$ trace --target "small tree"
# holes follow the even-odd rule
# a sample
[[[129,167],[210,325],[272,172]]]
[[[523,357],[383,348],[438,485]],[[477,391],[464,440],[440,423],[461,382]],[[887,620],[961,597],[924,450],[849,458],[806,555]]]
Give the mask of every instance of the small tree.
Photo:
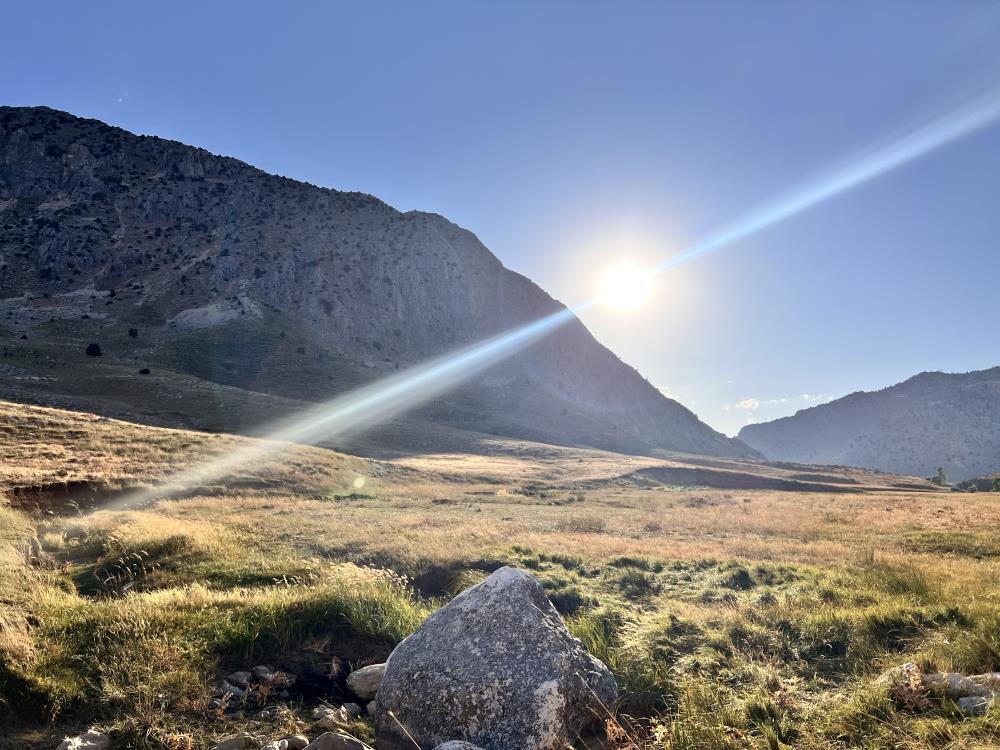
[[[128,336],[134,338],[138,337],[138,332],[137,328],[133,327],[130,327],[128,331]]]
[[[973,481],[968,488],[968,492],[970,492],[974,493],[979,491],[975,481]]]
[[[1000,476],[993,478],[992,487],[992,492],[1000,492]]]
[[[932,482],[939,486],[943,486],[947,485],[948,481],[947,476],[942,466],[938,468],[935,476],[931,478]]]
[[[87,346],[86,351],[87,356],[95,357],[102,356],[102,351],[100,345],[96,343],[92,343]]]

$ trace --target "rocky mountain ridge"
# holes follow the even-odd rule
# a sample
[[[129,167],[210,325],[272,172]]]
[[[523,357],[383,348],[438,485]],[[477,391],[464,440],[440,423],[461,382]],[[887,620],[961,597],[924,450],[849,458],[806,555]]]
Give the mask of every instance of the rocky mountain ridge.
[[[331,397],[379,377],[562,309],[561,305],[526,278],[505,268],[473,234],[434,214],[397,211],[373,196],[326,189],[265,173],[235,159],[44,108],[0,108],[0,397],[71,406],[159,423],[232,430],[260,419],[262,399],[277,411]],[[424,424],[547,441],[639,452],[656,449],[725,456],[754,456],[753,450],[708,428],[684,407],[666,397],[574,322],[420,410],[414,418]]]
[[[984,370],[962,373],[924,372],[896,385],[875,392],[857,392],[831,402],[800,411],[793,416],[743,427],[738,437],[772,460],[856,466],[919,476],[932,476],[939,466],[955,481],[988,474],[1000,470],[1000,366]]]

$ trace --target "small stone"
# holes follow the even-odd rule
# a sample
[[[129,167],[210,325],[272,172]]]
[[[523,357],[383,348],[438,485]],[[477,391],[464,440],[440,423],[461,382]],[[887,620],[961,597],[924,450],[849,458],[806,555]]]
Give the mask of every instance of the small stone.
[[[272,669],[266,666],[259,665],[252,668],[252,674],[254,678],[261,680],[270,679],[273,673]]]
[[[349,726],[353,717],[350,713],[342,707],[337,708],[323,707],[325,709],[317,719],[314,726],[325,731],[333,732],[345,727]],[[316,711],[313,712],[315,717]]]
[[[234,698],[241,701],[246,698],[246,691],[232,684],[225,680],[223,680],[219,685],[217,694],[223,695],[228,694]]]
[[[956,704],[961,711],[973,716],[980,716],[985,714],[993,701],[992,697],[982,696],[968,696],[957,699]]]
[[[364,709],[356,703],[350,702],[342,704],[342,708],[352,716],[360,716],[364,713]]]
[[[304,750],[372,750],[372,748],[365,743],[352,736],[342,732],[328,732],[321,735],[307,746]]]
[[[251,735],[247,732],[241,732],[224,738],[211,749],[214,750],[244,750],[252,743],[253,739]]]
[[[286,743],[287,750],[304,750],[309,744],[308,738],[300,734],[286,736],[283,741]]]
[[[286,740],[282,739],[282,740],[273,741],[263,746],[260,750],[287,750],[288,745]]]
[[[478,746],[465,741],[453,740],[444,743],[437,746],[434,750],[483,750]]]
[[[381,684],[385,673],[386,665],[384,663],[367,666],[351,672],[346,681],[347,687],[359,697],[366,701],[374,698]]]
[[[950,672],[942,673],[928,673],[923,676],[923,682],[932,694],[943,695],[954,700],[966,697],[988,697],[993,693],[988,686],[959,673]]]
[[[234,685],[243,689],[248,687],[252,677],[251,673],[246,671],[236,671],[226,676],[225,680]]]
[[[375,701],[371,701],[366,704],[366,712],[369,717],[374,717],[376,708],[376,705]]]
[[[58,747],[58,750],[105,750],[108,746],[110,742],[110,737],[106,734],[97,731],[93,729],[89,729],[76,737],[68,737],[63,740]]]

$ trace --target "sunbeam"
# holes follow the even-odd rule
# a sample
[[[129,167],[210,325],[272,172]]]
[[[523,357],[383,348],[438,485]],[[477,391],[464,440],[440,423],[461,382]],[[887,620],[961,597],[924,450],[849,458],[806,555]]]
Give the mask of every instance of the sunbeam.
[[[133,493],[117,501],[122,505],[136,504],[181,493],[187,488],[223,478],[237,468],[280,450],[288,442],[315,442],[375,424],[429,400],[493,364],[521,350],[576,318],[577,313],[603,300],[598,296],[468,347],[440,357],[311,408],[261,432],[265,440],[173,475],[162,486]],[[803,189],[767,205],[666,260],[651,270],[651,274],[662,273],[736,242],[858,186],[1000,120],[1000,90],[994,90],[921,127]],[[627,297],[627,291],[618,294],[618,298]]]
[[[376,424],[449,390],[465,379],[537,341],[570,320],[587,304],[571,309],[565,308],[547,316],[494,337],[416,366],[301,412],[260,431],[263,440],[250,444],[224,456],[177,473],[161,485],[127,494],[114,502],[118,506],[135,505],[178,494],[191,487],[224,477],[239,467],[251,463],[280,450],[288,443],[310,443],[329,439],[362,427]]]

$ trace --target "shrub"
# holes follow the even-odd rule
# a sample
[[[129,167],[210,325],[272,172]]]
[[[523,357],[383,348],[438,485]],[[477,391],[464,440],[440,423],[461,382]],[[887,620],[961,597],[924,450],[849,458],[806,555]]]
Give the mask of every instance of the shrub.
[[[96,343],[90,343],[87,347],[85,352],[87,356],[96,357],[102,356],[102,351],[100,345]]]

